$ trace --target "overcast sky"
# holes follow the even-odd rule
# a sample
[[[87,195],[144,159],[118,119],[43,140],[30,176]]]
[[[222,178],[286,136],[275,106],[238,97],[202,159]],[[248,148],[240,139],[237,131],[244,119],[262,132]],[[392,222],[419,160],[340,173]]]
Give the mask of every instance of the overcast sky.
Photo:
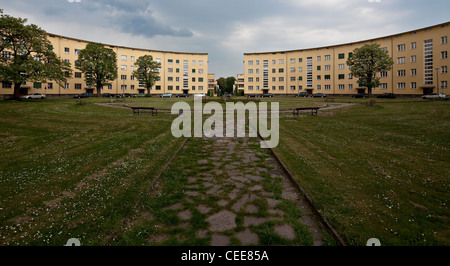
[[[7,14],[18,17],[28,18],[29,22],[36,24],[48,32],[86,40],[131,47],[184,52],[209,53],[209,73],[216,73],[216,78],[234,76],[243,72],[243,53],[303,49],[363,40],[408,31],[450,21],[450,0],[444,0],[125,0],[0,0],[0,7]]]

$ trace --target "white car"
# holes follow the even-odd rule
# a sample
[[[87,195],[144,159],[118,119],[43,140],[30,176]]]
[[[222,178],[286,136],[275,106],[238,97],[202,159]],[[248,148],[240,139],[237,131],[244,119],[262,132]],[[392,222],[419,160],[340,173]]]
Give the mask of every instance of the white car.
[[[204,94],[195,94],[194,97],[206,97],[206,95]]]
[[[422,99],[431,99],[446,98],[446,95],[442,94],[433,93],[431,94],[422,96]]]
[[[20,97],[23,99],[45,99],[46,97],[45,95],[38,93],[32,93],[34,94],[27,95]]]

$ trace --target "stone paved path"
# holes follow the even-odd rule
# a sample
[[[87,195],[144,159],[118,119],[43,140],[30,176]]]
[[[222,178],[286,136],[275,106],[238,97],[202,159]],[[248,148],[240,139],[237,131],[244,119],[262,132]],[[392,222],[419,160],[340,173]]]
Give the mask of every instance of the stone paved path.
[[[174,217],[171,222],[159,222],[158,227],[148,239],[149,243],[157,245],[174,244],[190,245],[194,243],[202,245],[222,246],[233,245],[323,245],[324,234],[320,229],[307,204],[283,172],[276,160],[271,156],[270,151],[259,148],[259,140],[254,138],[205,138],[189,141],[185,150],[189,150],[189,145],[195,145],[195,151],[182,152],[177,161],[178,165],[187,162],[191,169],[183,185],[183,191],[179,201],[162,208]],[[194,237],[200,242],[192,242]]]

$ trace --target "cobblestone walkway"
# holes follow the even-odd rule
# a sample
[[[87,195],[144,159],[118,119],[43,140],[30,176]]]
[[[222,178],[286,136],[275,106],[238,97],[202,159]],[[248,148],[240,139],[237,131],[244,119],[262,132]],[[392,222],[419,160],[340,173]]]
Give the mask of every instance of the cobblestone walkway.
[[[156,245],[210,245],[214,246],[245,245],[324,245],[324,236],[306,203],[286,176],[268,150],[259,148],[259,140],[254,138],[205,138],[201,139],[190,139],[171,167],[174,174],[164,178],[158,183],[159,193],[153,196],[165,205],[159,212],[155,209],[162,205],[153,202],[153,212],[150,211],[152,218],[159,217],[156,228],[148,238],[148,243]],[[184,177],[180,177],[176,174],[181,172]]]

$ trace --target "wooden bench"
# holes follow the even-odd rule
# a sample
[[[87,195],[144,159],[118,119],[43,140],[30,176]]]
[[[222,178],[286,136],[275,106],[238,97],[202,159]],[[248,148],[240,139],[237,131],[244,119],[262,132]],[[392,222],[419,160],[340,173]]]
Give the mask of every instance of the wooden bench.
[[[85,103],[86,102],[80,99],[77,99],[76,102],[77,105],[84,105]]]
[[[158,115],[157,110],[157,109],[153,107],[131,107],[131,108],[133,111],[134,115],[140,115],[142,113],[151,113],[153,117],[153,115]]]
[[[296,108],[293,110],[293,114],[295,117],[295,115],[299,116],[300,111],[306,110],[310,110],[311,111],[311,115],[316,115],[317,117],[318,113],[318,110],[321,108],[319,107],[306,107],[302,108]]]

